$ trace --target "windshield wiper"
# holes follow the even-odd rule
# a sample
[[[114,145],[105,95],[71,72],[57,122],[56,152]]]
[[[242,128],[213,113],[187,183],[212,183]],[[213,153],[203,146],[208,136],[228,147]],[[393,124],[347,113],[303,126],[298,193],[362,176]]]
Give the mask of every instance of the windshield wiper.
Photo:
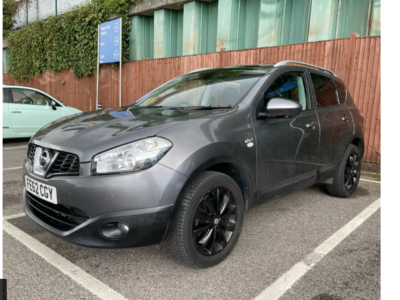
[[[179,109],[197,110],[206,110],[219,109],[223,109],[232,108],[232,106],[231,105],[217,106],[213,106],[210,105],[206,106],[193,106],[183,107],[179,107]]]

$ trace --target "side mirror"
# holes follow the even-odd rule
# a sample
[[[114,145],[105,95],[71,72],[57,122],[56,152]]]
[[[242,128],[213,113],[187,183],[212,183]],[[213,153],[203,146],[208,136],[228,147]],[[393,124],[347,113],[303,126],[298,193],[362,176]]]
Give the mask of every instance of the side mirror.
[[[302,111],[302,106],[297,102],[292,100],[281,98],[273,98],[268,101],[268,102],[266,106],[266,117],[289,117],[293,118],[300,114]]]
[[[51,101],[51,106],[53,110],[57,110],[56,106],[56,102],[55,101]]]

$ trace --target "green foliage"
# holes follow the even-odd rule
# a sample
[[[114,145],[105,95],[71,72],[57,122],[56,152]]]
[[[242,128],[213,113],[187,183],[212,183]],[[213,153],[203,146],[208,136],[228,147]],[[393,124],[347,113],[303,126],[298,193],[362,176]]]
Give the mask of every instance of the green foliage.
[[[15,22],[15,21],[13,18],[13,14],[11,4],[15,1],[13,0],[3,0],[3,38],[6,38],[9,34],[12,27]]]
[[[59,71],[71,68],[75,76],[80,77],[84,75],[92,76],[96,69],[97,49],[97,32],[98,24],[108,21],[111,16],[122,17],[123,22],[122,53],[123,61],[127,61],[129,57],[129,39],[130,23],[127,13],[130,5],[139,0],[94,0],[83,6],[74,7],[71,11],[61,15],[49,17],[47,20],[35,22],[17,31],[13,31],[9,37],[10,68],[9,73],[19,80],[29,80],[33,75],[37,75],[47,70]]]

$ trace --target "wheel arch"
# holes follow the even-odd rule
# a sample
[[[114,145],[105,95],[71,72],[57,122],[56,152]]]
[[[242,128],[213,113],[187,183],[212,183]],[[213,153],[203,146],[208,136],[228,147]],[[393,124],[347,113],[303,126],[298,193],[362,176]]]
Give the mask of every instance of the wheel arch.
[[[364,141],[362,137],[358,136],[356,138],[355,136],[351,142],[351,144],[352,144],[358,147],[358,148],[360,152],[361,159],[362,159],[364,154],[365,148]]]
[[[163,240],[166,240],[170,234],[172,232],[182,199],[187,187],[197,175],[204,171],[213,171],[221,173],[231,177],[238,185],[242,193],[245,211],[254,206],[257,200],[254,193],[253,182],[252,176],[249,170],[243,166],[226,157],[215,157],[208,161],[207,161],[195,168],[194,168],[181,190],[175,202],[171,218],[165,235]]]

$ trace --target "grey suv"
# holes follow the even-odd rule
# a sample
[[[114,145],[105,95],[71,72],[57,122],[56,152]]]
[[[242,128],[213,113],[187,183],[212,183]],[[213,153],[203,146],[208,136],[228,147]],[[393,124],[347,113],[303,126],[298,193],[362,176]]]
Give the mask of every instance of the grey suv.
[[[285,61],[274,65],[256,65],[197,70],[167,82],[130,105],[120,108],[89,112],[63,118],[46,125],[31,139],[24,165],[24,204],[27,215],[51,233],[69,242],[92,247],[134,247],[168,242],[174,254],[189,265],[199,267],[208,267],[216,265],[227,257],[237,242],[242,228],[244,212],[262,202],[321,182],[326,183],[329,193],[338,197],[350,197],[357,187],[364,149],[363,120],[342,80],[329,70],[299,62]]]

